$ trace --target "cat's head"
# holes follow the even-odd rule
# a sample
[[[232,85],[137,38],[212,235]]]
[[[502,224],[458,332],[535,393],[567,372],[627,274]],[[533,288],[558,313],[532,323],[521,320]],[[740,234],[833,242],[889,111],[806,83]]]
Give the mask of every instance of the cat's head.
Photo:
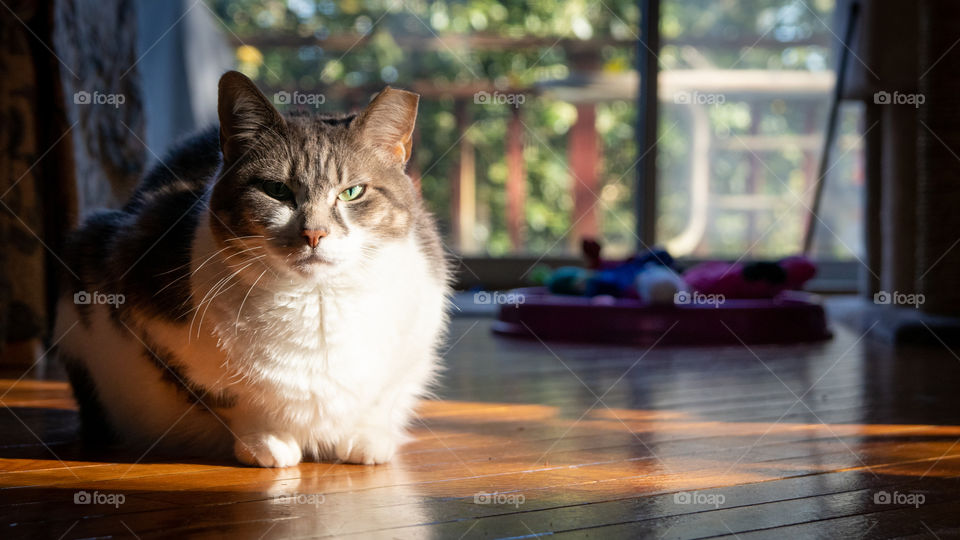
[[[347,270],[363,263],[379,246],[409,237],[420,202],[416,188],[404,171],[410,154],[419,96],[387,87],[360,113],[346,116],[281,115],[248,78],[238,72],[228,72],[220,79],[219,98],[220,139],[224,162],[210,199],[211,227],[215,239],[229,254],[251,249],[233,261],[245,260],[248,255],[266,255],[262,260],[273,268],[309,277]]]

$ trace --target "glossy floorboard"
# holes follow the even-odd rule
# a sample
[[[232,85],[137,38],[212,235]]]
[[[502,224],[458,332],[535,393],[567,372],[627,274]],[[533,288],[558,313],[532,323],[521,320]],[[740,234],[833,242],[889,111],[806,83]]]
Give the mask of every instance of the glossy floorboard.
[[[489,333],[489,319],[456,319],[451,332],[447,371],[441,399],[424,403],[413,437],[393,464],[373,467],[320,463],[279,470],[254,469],[203,459],[177,460],[162,456],[91,453],[76,442],[77,414],[62,375],[54,365],[29,371],[7,369],[0,383],[0,538],[169,537],[231,538],[310,537],[405,538],[495,538],[544,536],[601,538],[684,538],[726,536],[746,538],[899,537],[958,537],[960,527],[960,358],[946,348],[894,349],[839,328],[835,340],[815,345],[706,348],[652,348],[600,347],[499,339]],[[94,501],[78,505],[84,492]]]

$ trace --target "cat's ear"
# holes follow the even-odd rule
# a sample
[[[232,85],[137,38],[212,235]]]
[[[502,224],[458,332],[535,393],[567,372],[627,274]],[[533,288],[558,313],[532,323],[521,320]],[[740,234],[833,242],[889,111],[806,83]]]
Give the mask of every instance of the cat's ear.
[[[372,101],[360,115],[357,123],[361,139],[367,144],[376,149],[385,159],[398,162],[402,165],[408,161],[412,152],[413,133],[416,120],[419,98],[418,94],[386,87]]]
[[[220,142],[225,161],[230,162],[241,157],[257,140],[259,135],[271,131],[280,132],[285,124],[281,115],[248,77],[236,71],[229,71],[222,76],[219,83],[218,110],[220,125]]]

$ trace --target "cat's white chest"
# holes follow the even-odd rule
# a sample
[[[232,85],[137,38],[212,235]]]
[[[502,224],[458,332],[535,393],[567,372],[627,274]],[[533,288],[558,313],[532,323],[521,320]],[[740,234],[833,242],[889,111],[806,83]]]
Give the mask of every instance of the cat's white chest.
[[[444,288],[431,274],[426,260],[411,240],[384,247],[365,266],[362,273],[309,286],[285,286],[270,282],[251,294],[237,322],[218,325],[217,332],[224,334],[228,353],[264,381],[287,390],[293,395],[328,396],[339,389],[359,400],[372,399],[381,388],[419,362],[433,362],[432,353],[443,322]]]
[[[276,332],[266,340],[271,342],[279,354],[275,359],[280,363],[291,363],[312,371],[327,371],[334,367],[342,374],[357,363],[357,359],[385,354],[400,333],[400,328],[406,325],[404,319],[397,317],[405,303],[404,294],[370,283],[366,288],[332,289],[320,287],[310,290],[278,294],[277,305],[266,307],[263,316],[244,323],[276,328]],[[287,351],[291,357],[284,357]]]

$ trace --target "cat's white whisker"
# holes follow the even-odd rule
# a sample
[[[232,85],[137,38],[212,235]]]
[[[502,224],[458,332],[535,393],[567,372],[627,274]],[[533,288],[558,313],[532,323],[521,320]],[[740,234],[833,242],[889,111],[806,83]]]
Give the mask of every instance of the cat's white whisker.
[[[190,277],[197,272],[196,271],[189,273],[185,273],[184,275],[180,276],[173,280],[168,283],[154,294],[154,296],[157,296],[165,290],[171,286],[177,283],[182,279]],[[260,246],[256,246],[254,247],[243,251],[238,254],[253,250],[254,249],[260,249]],[[228,247],[220,250],[213,255],[214,256],[230,248]],[[228,256],[227,259],[232,258],[234,255]],[[162,275],[161,273],[157,276]]]
[[[216,281],[231,269],[228,268],[223,268],[207,278],[202,283],[198,283],[195,279],[191,281],[191,289],[198,289],[202,286]],[[195,294],[191,294],[183,299],[180,303],[180,306],[186,307],[185,311],[181,312],[177,318],[179,319],[185,316],[194,310],[195,308],[192,303],[195,298]]]
[[[210,288],[203,298],[196,306],[194,316],[191,321],[190,330],[190,335],[192,335],[192,329],[194,325],[194,322],[202,307],[212,299],[211,295],[220,287],[239,275],[244,270],[253,264],[253,262],[249,262],[244,266],[218,281],[215,285]],[[197,337],[199,338],[201,330],[199,326],[198,328]]]
[[[223,282],[223,284],[219,286],[216,293],[206,302],[206,306],[198,324],[198,338],[202,327],[203,321],[208,310],[217,296],[224,293],[240,283],[240,281],[236,281],[228,287],[224,286],[230,281],[229,279]],[[231,277],[238,275],[243,270],[250,266],[250,264],[241,269]]]
[[[211,255],[206,259],[192,271],[190,275],[194,275],[202,268],[211,260],[219,254],[226,250],[231,249],[231,245],[226,247],[224,247]]]
[[[261,273],[251,286],[240,305],[238,309],[238,313],[237,318],[235,322],[235,335],[238,331],[239,322],[241,315],[242,311],[245,303],[250,294],[256,286],[259,281],[267,271],[267,270]]]

